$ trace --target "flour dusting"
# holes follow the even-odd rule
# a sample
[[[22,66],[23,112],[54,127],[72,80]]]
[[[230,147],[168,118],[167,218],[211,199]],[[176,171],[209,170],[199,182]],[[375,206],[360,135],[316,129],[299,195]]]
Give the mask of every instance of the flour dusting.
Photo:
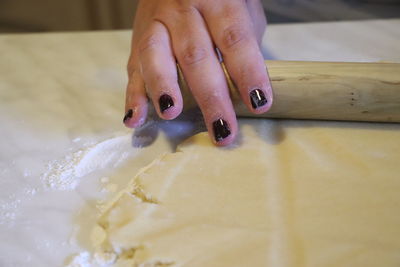
[[[16,217],[16,212],[17,212],[21,202],[21,200],[14,197],[16,196],[12,195],[9,198],[9,200],[4,202],[0,200],[0,225],[7,224],[12,224],[14,221]]]
[[[108,252],[96,253],[93,255],[87,251],[85,251],[76,255],[72,260],[66,267],[108,267],[115,263],[117,259],[117,255],[111,252]]]
[[[118,166],[128,158],[136,154],[138,150],[132,149],[131,142],[131,135],[127,135],[123,136],[115,137],[66,155],[64,159],[51,161],[48,165],[47,171],[42,175],[42,179],[49,188],[57,190],[74,190],[79,183],[80,178],[85,176],[95,171]]]

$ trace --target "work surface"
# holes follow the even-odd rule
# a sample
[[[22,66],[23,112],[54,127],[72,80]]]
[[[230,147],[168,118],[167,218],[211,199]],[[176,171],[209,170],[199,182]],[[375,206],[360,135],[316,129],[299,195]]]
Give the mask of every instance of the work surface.
[[[162,153],[172,152],[180,142],[202,129],[202,124],[193,125],[190,119],[173,122],[160,122],[153,118],[142,130],[133,134],[122,125],[125,82],[125,66],[129,51],[130,33],[126,31],[106,32],[12,35],[0,35],[0,121],[1,125],[0,158],[0,266],[63,266],[72,255],[93,248],[88,234],[98,216],[100,207],[122,189],[137,172]],[[290,60],[352,61],[381,61],[400,62],[400,20],[280,25],[270,26],[264,38],[264,51],[267,59]],[[339,164],[330,166],[330,171],[346,166],[346,162],[359,162],[358,171],[354,175],[363,175],[367,171],[379,178],[380,166],[386,168],[384,174],[400,173],[400,156],[385,159],[385,154],[396,155],[393,150],[400,139],[400,125],[391,124],[354,123],[264,120],[258,124],[244,119],[242,125],[252,123],[261,132],[273,135],[271,144],[278,152],[285,136],[291,137],[293,133],[300,132],[304,138],[299,149],[317,156],[314,164],[331,160]],[[300,166],[290,165],[290,155],[281,155],[274,164],[288,167],[286,174],[295,173]],[[347,145],[353,149],[346,152],[346,144],[339,144],[333,140],[345,140],[345,136],[360,136],[362,142]],[[369,152],[372,169],[359,160],[358,150]],[[378,192],[398,192],[400,188],[385,189],[377,187]],[[307,133],[312,130],[318,140],[307,140]],[[400,186],[395,177],[390,176],[392,185]],[[392,222],[400,221],[399,216],[393,216]]]

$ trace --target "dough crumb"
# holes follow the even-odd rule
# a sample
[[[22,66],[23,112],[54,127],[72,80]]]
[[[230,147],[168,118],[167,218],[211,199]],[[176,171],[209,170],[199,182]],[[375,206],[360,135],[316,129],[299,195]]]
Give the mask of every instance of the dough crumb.
[[[100,179],[101,183],[108,183],[110,179],[108,178],[110,177],[103,177]]]
[[[115,263],[117,258],[117,256],[115,253],[111,252],[98,252],[94,254],[94,256],[95,262],[101,266],[110,266],[110,265]]]
[[[109,183],[111,184],[107,184],[105,188],[106,191],[110,193],[113,193],[117,191],[118,187],[118,185],[117,184]]]

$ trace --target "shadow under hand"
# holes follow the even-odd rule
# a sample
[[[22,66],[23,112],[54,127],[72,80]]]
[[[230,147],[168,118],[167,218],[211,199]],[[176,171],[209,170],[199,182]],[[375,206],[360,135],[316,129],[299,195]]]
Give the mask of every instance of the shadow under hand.
[[[259,137],[267,143],[271,145],[277,145],[281,143],[285,138],[285,126],[281,119],[277,119],[255,118],[244,118],[240,120],[241,127],[247,126],[252,127]]]
[[[288,131],[292,131],[297,128],[308,129],[306,130],[319,129],[330,129],[333,131],[339,130],[350,131],[358,130],[369,131],[400,131],[400,124],[396,123],[385,123],[367,122],[345,121],[332,121],[312,120],[278,119],[272,119],[250,118],[241,120],[241,127],[246,125],[254,128],[258,135],[267,143],[273,145],[277,145],[281,143],[285,140]]]
[[[200,110],[197,108],[185,111],[176,119],[169,121],[160,119],[154,110],[149,114],[147,122],[141,127],[136,129],[133,134],[132,141],[132,147],[146,147],[152,145],[160,136],[161,131],[174,151],[178,145],[188,138],[198,133],[207,131]]]

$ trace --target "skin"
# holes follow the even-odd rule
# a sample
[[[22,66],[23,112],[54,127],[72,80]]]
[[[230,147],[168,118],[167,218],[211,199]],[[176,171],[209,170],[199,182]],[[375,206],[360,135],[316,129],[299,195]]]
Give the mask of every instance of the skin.
[[[266,112],[271,108],[273,93],[260,49],[261,38],[266,26],[266,21],[260,0],[218,0],[218,4],[213,0],[140,0],[133,27],[134,31],[131,44],[131,52],[128,64],[128,75],[129,79],[126,92],[126,100],[125,111],[133,110],[132,117],[125,120],[125,126],[133,128],[141,126],[145,121],[147,115],[148,101],[147,95],[151,100],[161,119],[170,120],[175,118],[181,113],[183,106],[182,98],[177,80],[177,71],[176,62],[180,65],[186,80],[202,112],[210,136],[214,143],[219,146],[227,145],[233,142],[238,132],[238,125],[224,74],[215,51],[216,47],[220,50],[226,67],[230,75],[237,86],[243,100],[250,111],[257,114]],[[232,134],[222,140],[216,141],[213,130],[213,122],[221,118],[226,121]],[[255,89],[259,89],[264,93],[268,101],[266,105],[256,108],[252,107],[249,94]],[[175,105],[161,113],[159,104],[160,96],[165,94],[170,95]]]

